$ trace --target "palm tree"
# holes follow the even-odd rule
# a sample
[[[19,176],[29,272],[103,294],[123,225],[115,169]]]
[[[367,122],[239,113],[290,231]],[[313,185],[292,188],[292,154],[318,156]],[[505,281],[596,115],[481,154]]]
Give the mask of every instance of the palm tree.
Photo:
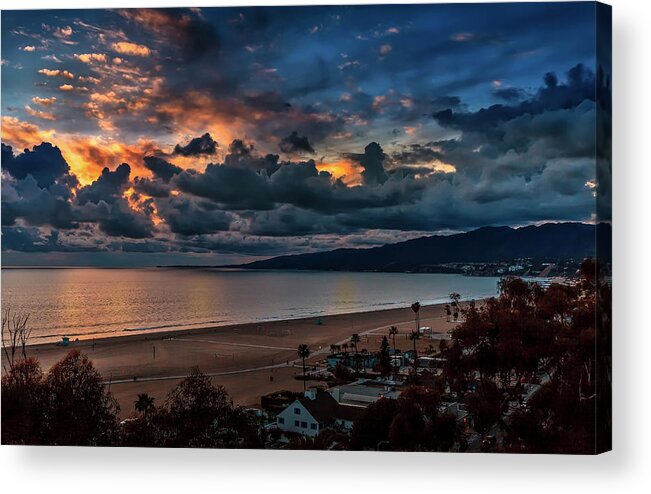
[[[343,343],[342,348],[345,354],[347,354],[348,353],[348,349],[349,347],[348,343]]]
[[[134,403],[135,410],[144,416],[150,411],[154,408],[154,398],[146,393],[141,393],[137,395],[137,399]]]
[[[353,344],[355,352],[356,353],[358,352],[357,348],[357,344],[361,341],[360,336],[356,333],[354,333],[351,337],[350,342]]]
[[[360,352],[362,356],[361,362],[362,361],[364,365],[364,370],[366,373],[366,369],[368,366],[368,351],[366,348],[362,348]]]
[[[414,372],[416,372],[417,366],[416,340],[418,340],[420,336],[420,335],[418,331],[414,331],[409,335],[409,339],[413,342],[413,358]]]
[[[337,351],[337,345],[331,343],[330,348],[331,355],[334,355]]]
[[[351,337],[350,341],[354,347],[355,354],[354,358],[356,373],[356,377],[359,377],[359,358],[358,349],[357,345],[361,340],[358,334],[354,333]]]
[[[416,319],[416,332],[419,332],[420,326],[419,317],[419,313],[421,306],[419,302],[414,302],[411,306],[412,311],[415,313]]]
[[[389,331],[390,336],[392,336],[393,341],[394,357],[396,354],[396,336],[398,332],[398,328],[395,326],[391,326],[391,327]]]
[[[304,392],[306,389],[306,372],[305,359],[309,357],[311,353],[308,346],[306,344],[302,344],[298,346],[297,352],[298,356],[302,359],[303,376],[304,388]]]

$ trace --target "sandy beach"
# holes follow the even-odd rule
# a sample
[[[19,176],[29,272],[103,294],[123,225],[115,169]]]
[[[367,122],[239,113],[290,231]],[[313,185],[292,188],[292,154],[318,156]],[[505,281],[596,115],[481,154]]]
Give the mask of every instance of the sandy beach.
[[[300,363],[297,359],[296,348],[303,343],[309,345],[312,354],[308,361],[312,364],[323,361],[330,351],[330,345],[346,343],[354,332],[361,335],[359,347],[374,351],[378,349],[383,336],[393,324],[400,330],[395,340],[399,349],[410,349],[413,343],[406,338],[415,327],[414,314],[410,307],[395,309],[320,317],[321,325],[315,317],[310,318],[168,332],[145,335],[132,335],[94,340],[72,341],[67,348],[53,343],[29,346],[28,354],[37,357],[45,371],[72,349],[77,349],[87,354],[104,377],[121,406],[121,416],[126,417],[133,413],[133,403],[138,393],[147,392],[161,404],[169,391],[195,366],[210,376],[215,384],[223,385],[237,404],[254,407],[259,404],[261,395],[282,389],[301,390],[304,384],[294,376],[301,373]],[[434,333],[444,333],[453,328],[455,323],[447,323],[442,304],[421,307],[420,326],[431,326]],[[420,339],[417,343],[418,348],[424,348],[431,344],[438,345],[438,340]]]

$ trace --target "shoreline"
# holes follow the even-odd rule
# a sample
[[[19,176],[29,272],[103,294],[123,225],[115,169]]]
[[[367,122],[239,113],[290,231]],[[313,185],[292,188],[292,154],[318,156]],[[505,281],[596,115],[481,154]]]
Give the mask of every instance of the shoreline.
[[[286,323],[293,322],[302,323],[308,321],[324,320],[336,317],[352,317],[385,312],[410,309],[410,305],[370,310],[366,309],[358,311],[328,313],[275,319],[263,319],[255,321],[236,322],[228,322],[224,324],[209,324],[197,323],[191,327],[182,327],[183,325],[170,325],[170,328],[132,329],[127,328],[105,335],[107,333],[84,333],[38,336],[34,336],[33,339],[48,339],[52,341],[28,343],[28,348],[48,347],[53,345],[60,346],[61,337],[67,336],[71,339],[68,348],[93,341],[97,344],[111,340],[124,340],[133,339],[154,340],[183,335],[190,335],[211,334],[217,330],[231,330],[244,327],[264,325],[275,323]],[[449,302],[433,301],[429,302],[421,302],[422,308],[438,306],[442,307]],[[472,300],[479,302],[489,297],[476,299],[470,298],[461,298],[461,303],[468,302]],[[92,334],[103,334],[97,338]]]
[[[73,341],[66,347],[52,343],[42,343],[28,346],[28,355],[38,359],[44,372],[72,350],[78,349],[90,358],[121,406],[121,416],[126,418],[133,413],[133,403],[139,393],[146,392],[156,399],[156,404],[162,404],[168,392],[195,367],[210,377],[214,384],[224,386],[235,403],[244,406],[258,406],[262,395],[279,390],[302,391],[304,382],[294,378],[303,371],[295,350],[299,344],[307,344],[313,353],[307,360],[310,366],[324,360],[330,352],[330,344],[342,344],[350,339],[351,334],[356,333],[361,337],[360,348],[376,351],[391,326],[397,326],[396,347],[405,351],[413,346],[407,335],[415,328],[415,318],[410,306],[390,309],[313,317],[172,331]],[[420,307],[420,326],[431,326],[435,339],[423,338],[416,341],[420,350],[439,343],[436,334],[445,334],[458,324],[445,321],[444,303]]]

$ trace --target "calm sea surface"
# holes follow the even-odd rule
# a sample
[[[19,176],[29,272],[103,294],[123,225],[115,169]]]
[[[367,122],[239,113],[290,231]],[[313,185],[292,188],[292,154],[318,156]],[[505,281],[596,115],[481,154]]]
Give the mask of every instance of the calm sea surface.
[[[292,318],[364,311],[406,306],[417,300],[425,305],[448,300],[449,293],[456,291],[466,299],[496,295],[498,278],[437,274],[255,271],[229,271],[213,269],[103,269],[87,268],[41,269],[5,268],[2,272],[2,306],[30,313],[33,343],[55,340],[64,335],[81,339],[144,332]]]

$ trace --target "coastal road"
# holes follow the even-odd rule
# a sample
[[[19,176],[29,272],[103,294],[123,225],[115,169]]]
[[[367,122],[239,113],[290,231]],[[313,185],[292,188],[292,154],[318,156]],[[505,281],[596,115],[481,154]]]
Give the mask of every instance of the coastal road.
[[[225,342],[217,340],[207,340],[199,339],[183,338],[171,337],[164,340],[169,341],[192,342],[198,342],[212,344],[233,346],[242,347],[256,348],[278,350],[295,350],[295,348],[265,345],[248,344],[242,343]]]

